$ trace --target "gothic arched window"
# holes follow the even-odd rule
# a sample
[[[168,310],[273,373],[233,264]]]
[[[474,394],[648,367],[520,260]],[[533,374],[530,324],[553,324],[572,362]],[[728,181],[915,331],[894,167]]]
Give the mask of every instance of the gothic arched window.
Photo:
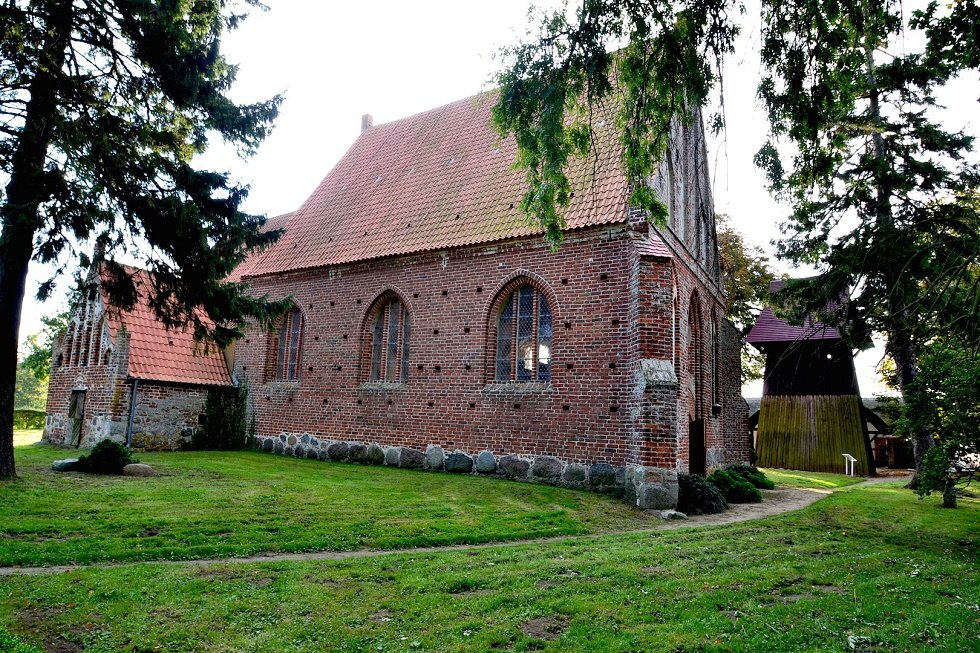
[[[409,317],[407,307],[400,299],[389,295],[377,303],[373,317],[369,322],[371,330],[371,345],[369,381],[395,383],[407,381],[408,375],[409,340]]]
[[[282,317],[278,330],[277,351],[274,380],[279,381],[290,381],[294,382],[299,380],[303,322],[302,311],[297,307],[295,307]]]
[[[543,294],[531,285],[523,285],[509,292],[504,301],[497,320],[495,382],[546,382],[551,380],[552,346],[552,315],[551,308]]]

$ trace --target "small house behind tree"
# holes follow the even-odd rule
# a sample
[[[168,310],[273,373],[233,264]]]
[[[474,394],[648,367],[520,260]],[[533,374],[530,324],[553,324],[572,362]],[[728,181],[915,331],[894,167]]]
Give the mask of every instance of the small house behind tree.
[[[209,391],[226,392],[232,390],[232,380],[222,351],[213,345],[209,349],[195,341],[191,331],[169,330],[156,317],[147,300],[151,279],[149,271],[127,268],[141,297],[130,311],[120,311],[107,306],[103,286],[106,272],[90,275],[82,299],[74,310],[67,331],[55,342],[48,393],[44,438],[51,443],[73,446],[92,446],[105,438],[147,449],[176,449],[197,428]]]
[[[809,318],[801,325],[792,325],[776,316],[771,307],[765,307],[745,339],[766,356],[763,395],[758,416],[757,459],[759,466],[840,473],[844,468],[844,453],[855,457],[854,472],[860,475],[874,474],[874,464],[867,435],[864,413],[851,350],[837,329]],[[769,292],[776,293],[784,288],[785,281],[773,281]]]

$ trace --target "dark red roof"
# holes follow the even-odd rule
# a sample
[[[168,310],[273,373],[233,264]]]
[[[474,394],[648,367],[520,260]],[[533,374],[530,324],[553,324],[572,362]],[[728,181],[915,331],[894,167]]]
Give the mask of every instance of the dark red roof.
[[[168,330],[156,317],[147,300],[151,279],[148,271],[128,267],[141,297],[132,310],[123,312],[111,309],[107,310],[107,323],[111,337],[115,340],[118,333],[124,328],[130,335],[129,376],[138,379],[202,385],[226,386],[233,384],[222,352],[214,343],[205,353],[205,344],[194,341],[192,330]]]
[[[637,242],[637,249],[641,255],[662,258],[672,258],[673,254],[660,237],[659,235],[651,234],[650,236]]]
[[[746,341],[753,345],[774,342],[794,342],[804,340],[841,340],[841,333],[835,328],[809,318],[805,319],[803,325],[791,325],[786,321],[776,317],[771,307],[766,307],[760,314],[757,320],[746,336]],[[770,293],[775,293],[785,287],[785,282],[781,280],[776,280],[770,283]]]
[[[283,238],[259,256],[240,277],[258,276],[292,270],[348,263],[355,261],[477,244],[542,233],[542,228],[528,223],[518,204],[527,188],[525,171],[514,169],[515,145],[513,138],[501,140],[490,125],[490,112],[497,94],[482,94],[400,120],[370,128],[361,135],[310,196],[286,221]],[[628,184],[619,164],[619,150],[612,121],[595,121],[598,155],[576,160],[568,171],[575,195],[565,214],[568,229],[622,222],[626,219]]]
[[[242,278],[248,276],[252,269],[264,253],[265,250],[251,253],[242,263],[238,265],[226,279],[226,281],[233,282],[241,281]],[[260,229],[261,232],[267,232],[284,228],[293,213],[287,213],[267,219],[265,223]]]

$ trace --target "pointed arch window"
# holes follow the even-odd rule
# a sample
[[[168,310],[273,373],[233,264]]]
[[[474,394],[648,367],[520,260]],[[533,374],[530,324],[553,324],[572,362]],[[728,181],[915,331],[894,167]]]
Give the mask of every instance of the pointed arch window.
[[[369,378],[370,382],[402,383],[407,381],[408,373],[410,320],[406,306],[397,298],[389,298],[378,305],[371,323],[371,360]]]
[[[303,323],[302,313],[298,307],[294,308],[284,315],[279,326],[278,335],[276,363],[274,379],[278,381],[297,382],[299,378]]]
[[[505,299],[497,320],[495,382],[547,382],[551,380],[552,346],[553,329],[551,308],[543,294],[531,285],[524,285],[510,292]]]

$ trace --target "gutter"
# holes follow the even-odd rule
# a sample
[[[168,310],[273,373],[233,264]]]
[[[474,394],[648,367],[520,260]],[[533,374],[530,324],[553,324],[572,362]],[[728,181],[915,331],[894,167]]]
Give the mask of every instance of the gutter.
[[[131,443],[135,409],[138,398],[138,385],[139,379],[133,378],[133,384],[130,401],[128,420],[126,435],[126,446],[131,448]]]

